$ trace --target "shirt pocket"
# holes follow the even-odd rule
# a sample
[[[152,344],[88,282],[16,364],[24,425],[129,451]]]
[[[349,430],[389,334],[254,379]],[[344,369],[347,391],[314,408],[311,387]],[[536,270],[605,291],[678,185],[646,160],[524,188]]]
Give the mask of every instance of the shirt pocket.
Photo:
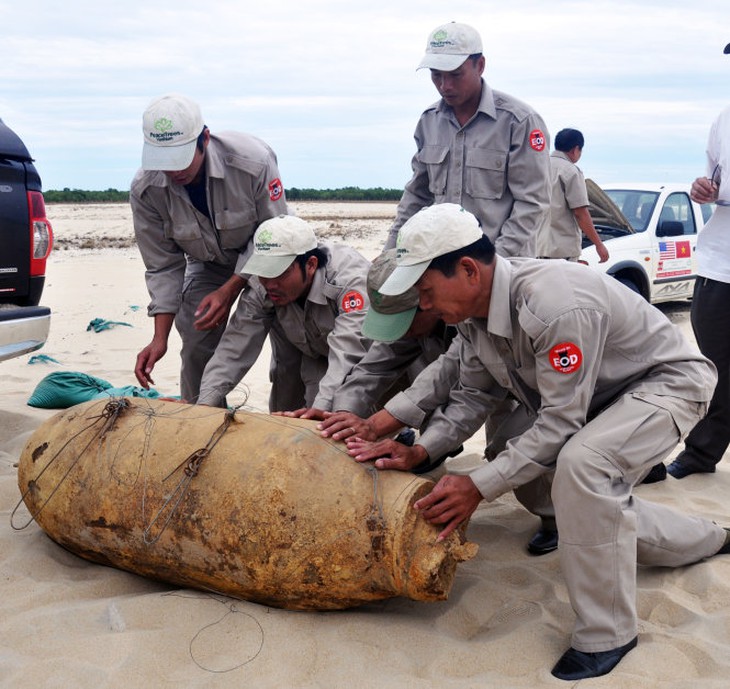
[[[427,171],[429,182],[429,190],[437,199],[445,194],[448,176],[447,161],[449,150],[447,146],[437,146],[429,145],[423,147],[419,152],[417,157],[420,162],[425,165]]]
[[[203,239],[200,225],[196,222],[173,222],[164,223],[164,236],[169,239],[173,240],[185,253],[199,260],[209,260],[209,256]]]
[[[226,209],[215,213],[215,221],[222,249],[230,249],[239,250],[244,248],[252,237],[257,225],[257,214],[254,206],[237,209]]]
[[[465,191],[471,198],[499,199],[503,196],[506,186],[507,162],[507,152],[490,149],[468,149],[466,153],[465,176]]]

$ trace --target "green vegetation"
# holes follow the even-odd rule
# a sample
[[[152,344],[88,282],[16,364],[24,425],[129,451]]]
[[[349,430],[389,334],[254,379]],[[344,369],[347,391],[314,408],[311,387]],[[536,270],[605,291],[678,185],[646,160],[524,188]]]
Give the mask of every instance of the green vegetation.
[[[62,190],[47,190],[43,192],[46,203],[127,203],[129,199],[129,191],[120,191],[110,188],[104,191],[93,191],[65,188]]]
[[[402,194],[402,189],[386,189],[381,187],[364,189],[357,187],[347,187],[335,189],[292,188],[285,190],[288,201],[399,201]],[[104,191],[94,191],[64,188],[63,190],[48,190],[44,192],[45,202],[50,203],[127,203],[129,199],[129,192],[110,188]]]
[[[286,189],[286,198],[290,201],[399,201],[403,192],[403,189],[387,189],[379,187],[375,188],[363,189],[356,187],[347,187],[335,189],[292,188]]]

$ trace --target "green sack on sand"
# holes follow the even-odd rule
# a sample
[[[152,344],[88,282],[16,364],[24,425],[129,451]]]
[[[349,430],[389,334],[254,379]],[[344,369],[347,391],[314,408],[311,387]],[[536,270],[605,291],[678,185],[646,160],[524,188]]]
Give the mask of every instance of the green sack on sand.
[[[62,371],[50,373],[39,382],[27,403],[30,406],[49,409],[64,409],[89,400],[125,396],[156,398],[161,396],[158,391],[134,386],[115,387],[107,381],[81,372]]]

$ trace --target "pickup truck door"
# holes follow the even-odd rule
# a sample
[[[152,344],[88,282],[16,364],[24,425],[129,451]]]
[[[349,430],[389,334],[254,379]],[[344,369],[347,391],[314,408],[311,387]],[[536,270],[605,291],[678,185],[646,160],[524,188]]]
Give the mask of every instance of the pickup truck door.
[[[667,299],[683,299],[691,297],[696,273],[696,261],[695,256],[697,232],[697,226],[692,204],[687,194],[683,192],[676,192],[669,195],[660,208],[655,228],[656,241],[652,250],[652,272],[651,281],[654,298]]]

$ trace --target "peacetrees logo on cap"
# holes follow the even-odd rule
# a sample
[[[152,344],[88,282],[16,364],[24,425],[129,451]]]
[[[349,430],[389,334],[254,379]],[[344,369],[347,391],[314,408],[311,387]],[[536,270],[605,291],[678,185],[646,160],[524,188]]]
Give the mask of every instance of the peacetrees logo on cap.
[[[430,45],[432,49],[442,48],[448,45],[452,45],[455,43],[453,41],[449,40],[447,31],[440,29],[435,31],[431,38]]]
[[[149,131],[149,138],[153,139],[159,144],[169,143],[177,137],[183,136],[185,133],[179,130],[171,131],[175,125],[172,120],[166,117],[161,117],[154,121],[154,131]]]
[[[164,133],[169,131],[173,127],[173,122],[169,118],[163,117],[158,119],[154,123],[154,128],[159,132]]]
[[[273,234],[271,230],[267,228],[264,228],[259,231],[256,237],[255,248],[256,252],[264,252],[271,251],[272,249],[281,247],[281,243],[273,242]]]

